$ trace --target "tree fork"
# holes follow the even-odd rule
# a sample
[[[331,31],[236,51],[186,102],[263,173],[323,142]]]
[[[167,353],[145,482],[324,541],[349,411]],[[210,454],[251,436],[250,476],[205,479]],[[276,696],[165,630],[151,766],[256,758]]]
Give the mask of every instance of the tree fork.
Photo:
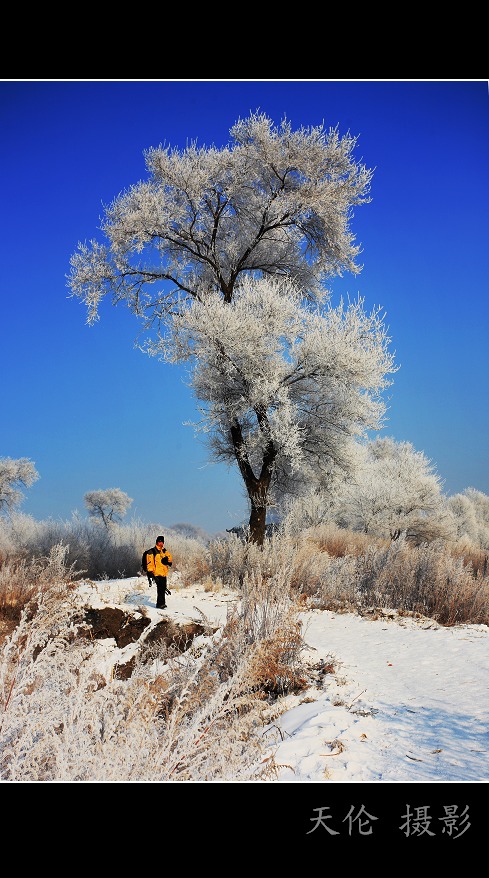
[[[250,517],[249,521],[250,541],[262,546],[265,538],[266,528],[267,501],[273,468],[277,453],[273,441],[269,442],[264,452],[260,476],[256,478],[245,451],[245,445],[240,424],[236,421],[230,428],[236,458],[247,492],[250,504]]]

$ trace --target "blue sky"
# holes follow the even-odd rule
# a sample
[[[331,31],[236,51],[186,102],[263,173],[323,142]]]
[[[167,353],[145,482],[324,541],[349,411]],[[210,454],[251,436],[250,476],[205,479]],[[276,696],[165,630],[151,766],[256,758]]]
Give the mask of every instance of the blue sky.
[[[69,297],[66,279],[78,242],[101,237],[98,228],[104,206],[127,187],[146,177],[143,150],[164,143],[183,150],[189,141],[223,147],[235,121],[259,109],[279,124],[285,115],[294,128],[322,124],[359,137],[355,157],[374,170],[370,204],[358,207],[350,226],[361,248],[362,274],[330,281],[335,305],[341,295],[364,296],[366,309],[382,305],[399,368],[388,394],[387,422],[382,434],[410,442],[433,462],[448,495],[473,487],[489,494],[489,437],[488,376],[489,106],[487,81],[477,80],[292,80],[68,81],[0,81],[2,243],[0,382],[0,457],[29,457],[35,464],[41,479],[27,491],[20,510],[37,518],[69,519],[74,511],[85,514],[83,496],[87,491],[118,486],[134,500],[127,516],[168,526],[186,521],[213,533],[240,523],[248,514],[238,472],[209,462],[207,450],[185,423],[196,418],[195,402],[180,370],[148,358],[135,347],[139,324],[126,308],[105,303],[98,324],[88,328],[83,304]]]

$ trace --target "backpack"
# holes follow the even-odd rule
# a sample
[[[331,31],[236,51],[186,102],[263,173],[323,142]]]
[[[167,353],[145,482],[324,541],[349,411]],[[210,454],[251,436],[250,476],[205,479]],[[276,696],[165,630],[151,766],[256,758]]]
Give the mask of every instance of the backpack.
[[[148,549],[143,552],[141,562],[141,566],[144,573],[147,573],[147,555],[151,553],[155,554],[155,550],[153,549]]]

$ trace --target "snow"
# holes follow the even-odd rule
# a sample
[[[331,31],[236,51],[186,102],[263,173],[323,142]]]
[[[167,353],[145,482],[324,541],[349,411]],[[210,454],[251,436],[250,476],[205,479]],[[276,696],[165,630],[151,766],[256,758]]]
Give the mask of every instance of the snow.
[[[482,625],[438,626],[433,620],[404,617],[393,611],[371,616],[316,610],[300,611],[305,646],[304,657],[318,678],[311,689],[284,700],[284,711],[264,733],[280,770],[277,782],[224,784],[223,796],[218,783],[172,784],[169,796],[164,796],[164,837],[172,842],[183,833],[192,853],[224,846],[237,851],[254,839],[255,853],[289,869],[293,860],[314,855],[316,864],[334,852],[372,857],[377,851],[382,860],[395,842],[397,862],[419,864],[419,854],[447,855],[452,867],[452,852],[472,857],[486,854],[484,787],[489,778],[488,720],[489,627]],[[229,607],[239,602],[239,595],[227,590],[207,591],[200,585],[182,587],[178,572],[172,572],[166,611],[155,610],[155,592],[142,577],[79,584],[80,601],[96,606],[141,607],[154,625],[164,614],[180,622],[195,620],[224,625]],[[127,661],[135,645],[118,650],[114,642],[99,641],[101,662]]]
[[[446,628],[427,618],[418,619],[378,610],[377,617],[317,610],[300,611],[305,648],[303,657],[314,670],[317,681],[312,688],[284,699],[285,711],[265,733],[280,769],[278,782],[286,784],[313,783],[345,784],[354,783],[483,783],[489,781],[489,628],[484,625],[463,625]],[[167,598],[167,611],[155,610],[155,590],[141,577],[80,585],[80,597],[94,606],[144,607],[153,624],[164,614],[180,622],[205,619],[220,625],[224,624],[229,606],[239,602],[239,595],[226,590],[208,592],[201,586],[182,587],[175,572],[169,584],[172,594]],[[117,662],[127,661],[135,647],[131,644],[118,652]],[[114,662],[114,641],[104,645]]]
[[[276,753],[276,760],[292,765],[281,774],[282,781],[324,781],[326,769],[329,782],[478,782],[489,780],[489,702],[487,697],[489,676],[488,627],[478,625],[443,628],[427,620],[421,622],[396,616],[372,619],[350,614],[337,614],[326,611],[303,612],[304,638],[317,660],[334,663],[335,674],[324,678],[326,685],[315,702],[290,709],[279,724],[286,737]]]

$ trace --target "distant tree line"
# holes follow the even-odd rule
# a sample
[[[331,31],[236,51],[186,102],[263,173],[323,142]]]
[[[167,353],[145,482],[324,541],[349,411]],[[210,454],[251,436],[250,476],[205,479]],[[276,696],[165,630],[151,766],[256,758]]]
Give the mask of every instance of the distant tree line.
[[[293,534],[330,522],[341,528],[394,541],[403,534],[414,544],[428,543],[438,539],[460,543],[485,551],[489,551],[489,496],[472,487],[449,497],[443,493],[443,483],[431,461],[408,442],[397,442],[391,438],[377,438],[364,444],[358,444],[355,450],[355,466],[343,480],[338,479],[334,496],[318,487],[297,484],[295,497],[279,498],[274,508],[273,520],[266,523],[265,536],[270,537],[278,528]],[[21,487],[30,487],[39,477],[34,463],[28,459],[0,458],[0,512],[9,517],[25,498]],[[83,495],[89,518],[99,523],[108,535],[115,524],[121,522],[133,500],[118,487],[89,491]],[[180,523],[171,526],[172,532],[203,542],[208,535],[201,529],[190,523]],[[227,531],[248,539],[248,526],[242,524]]]

